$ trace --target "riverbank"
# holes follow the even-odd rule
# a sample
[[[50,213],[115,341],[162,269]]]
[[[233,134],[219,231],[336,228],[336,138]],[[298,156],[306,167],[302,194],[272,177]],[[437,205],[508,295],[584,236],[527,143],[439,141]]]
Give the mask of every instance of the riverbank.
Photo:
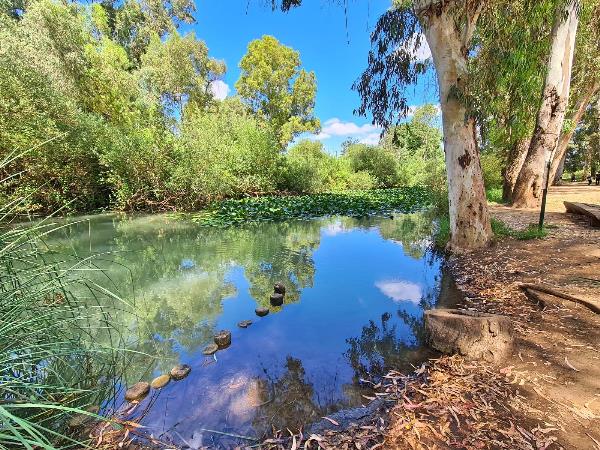
[[[589,227],[582,218],[564,213],[561,200],[570,200],[600,203],[600,188],[571,186],[553,188],[549,196],[548,235],[542,239],[523,241],[509,237],[499,239],[492,247],[462,255],[450,257],[448,265],[465,299],[459,307],[506,315],[514,321],[516,345],[512,356],[498,367],[465,361],[457,357],[446,357],[431,361],[408,376],[391,372],[378,387],[377,397],[385,401],[376,412],[342,428],[333,423],[313,437],[313,448],[317,442],[324,448],[351,448],[358,443],[364,448],[404,449],[409,448],[537,448],[600,449],[600,316],[584,306],[541,293],[535,301],[524,294],[519,284],[544,282],[572,295],[595,301],[600,295],[600,230]],[[500,206],[491,206],[492,216],[515,230],[523,230],[537,221],[537,211],[516,210]],[[282,437],[267,442],[267,449],[293,448],[293,439]],[[306,445],[308,435],[294,437],[297,445]]]

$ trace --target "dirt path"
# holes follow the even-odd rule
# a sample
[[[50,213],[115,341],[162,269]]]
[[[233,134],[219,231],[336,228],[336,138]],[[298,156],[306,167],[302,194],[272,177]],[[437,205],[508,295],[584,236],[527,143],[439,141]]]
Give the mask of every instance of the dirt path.
[[[564,213],[563,200],[600,204],[600,187],[581,185],[554,187],[549,193],[547,223],[552,227],[547,238],[533,241],[502,240],[489,249],[451,258],[450,265],[459,287],[467,294],[466,307],[508,315],[513,318],[517,334],[517,347],[511,360],[505,363],[506,376],[526,398],[529,410],[527,416],[541,421],[549,431],[555,431],[562,446],[571,449],[600,449],[600,316],[580,305],[542,294],[545,305],[543,309],[524,294],[518,286],[521,282],[549,284],[569,293],[600,303],[600,228],[593,229],[580,217]],[[528,224],[537,222],[538,211],[512,209],[493,205],[491,214],[514,228],[525,228]]]

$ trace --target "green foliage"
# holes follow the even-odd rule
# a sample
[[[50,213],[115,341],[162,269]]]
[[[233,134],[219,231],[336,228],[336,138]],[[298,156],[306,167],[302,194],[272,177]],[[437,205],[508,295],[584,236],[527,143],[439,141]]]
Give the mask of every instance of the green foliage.
[[[505,201],[503,198],[503,189],[500,187],[494,187],[490,188],[486,188],[486,197],[489,202],[492,202],[500,204],[504,203]]]
[[[503,181],[502,170],[504,165],[504,161],[501,155],[496,152],[489,151],[485,151],[480,154],[480,160],[483,172],[484,182],[486,189],[501,188]]]
[[[285,159],[286,170],[283,188],[296,193],[336,192],[350,190],[366,190],[375,187],[376,182],[368,171],[355,171],[349,159],[334,157],[325,152],[322,143],[318,141],[303,140],[291,147],[286,154]]]
[[[388,129],[382,138],[381,146],[394,154],[398,162],[398,176],[400,185],[423,185],[439,191],[445,189],[446,182],[444,154],[442,148],[442,136],[438,110],[434,105],[426,104],[416,109],[413,116],[409,122]]]
[[[370,174],[379,188],[385,188],[397,186],[399,182],[398,167],[398,163],[392,152],[382,147],[357,143],[349,145],[346,149],[344,156],[349,162],[353,171],[358,172],[366,172]]]
[[[18,199],[11,203],[0,206],[0,309],[2,324],[0,328],[0,362],[2,382],[0,397],[0,448],[80,448],[84,445],[67,425],[70,418],[75,414],[102,419],[91,411],[98,412],[103,401],[115,394],[116,384],[124,363],[121,341],[116,330],[116,320],[103,305],[97,303],[98,295],[106,295],[109,291],[85,278],[86,270],[94,271],[93,263],[76,260],[58,260],[44,245],[43,238],[59,228],[46,220],[30,226],[7,226],[19,209]],[[0,164],[0,169],[5,169],[8,159],[4,159]],[[114,295],[112,299],[119,302],[119,309],[123,310],[122,302]],[[74,295],[74,291],[83,292],[84,296]]]
[[[537,224],[531,224],[524,230],[514,230],[502,221],[492,217],[491,222],[492,230],[495,236],[500,237],[511,237],[520,240],[542,239],[547,236],[547,226],[540,230]]]
[[[425,188],[414,187],[408,188],[362,191],[354,191],[343,193],[330,193],[300,196],[247,198],[240,200],[228,200],[215,203],[201,213],[191,216],[194,221],[205,226],[225,227],[243,223],[251,223],[267,221],[279,221],[294,218],[310,218],[329,215],[346,215],[359,217],[374,214],[389,214],[395,211],[410,212],[425,208],[431,204],[429,192]]]
[[[271,125],[276,134],[281,145],[285,147],[297,134],[307,131],[315,131],[319,129],[321,123],[313,116],[316,92],[316,78],[314,72],[307,72],[301,68],[301,63],[299,53],[293,49],[282,44],[272,36],[264,36],[251,42],[248,46],[248,50],[240,62],[241,75],[235,86],[240,95],[253,111],[262,115]]]
[[[196,111],[184,120],[181,137],[178,141],[173,156],[174,164],[168,190],[178,196],[176,204],[187,209],[194,208],[215,200],[246,195],[256,195],[274,192],[277,187],[277,181],[282,169],[283,163],[278,144],[273,133],[256,118],[241,107],[236,99],[223,102],[215,111],[205,112]]]
[[[205,109],[213,99],[211,94],[207,87],[212,82],[225,73],[225,63],[208,57],[208,49],[204,42],[196,39],[193,32],[182,37],[175,30],[163,42],[157,33],[152,36],[146,51],[142,56],[141,76],[146,82],[150,91],[159,97],[169,107],[177,110],[181,118],[185,103]]]

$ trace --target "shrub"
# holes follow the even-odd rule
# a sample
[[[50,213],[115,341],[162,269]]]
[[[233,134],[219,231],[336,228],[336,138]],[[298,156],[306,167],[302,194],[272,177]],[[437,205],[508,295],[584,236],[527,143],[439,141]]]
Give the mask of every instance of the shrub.
[[[177,205],[188,209],[197,207],[211,201],[225,198],[270,193],[276,190],[278,177],[282,171],[283,162],[275,136],[260,120],[238,107],[236,100],[224,101],[214,112],[191,111],[186,115],[182,128],[181,136],[177,141],[173,157],[175,163],[168,186],[177,199]]]
[[[397,161],[392,152],[384,148],[380,147],[357,143],[349,145],[346,150],[344,157],[348,158],[351,167],[354,172],[364,171],[369,173],[376,182],[377,187],[392,187],[398,185],[399,181]]]
[[[503,181],[502,173],[503,165],[502,157],[495,152],[487,151],[481,153],[480,157],[484,180],[485,186],[487,189],[492,188],[497,188],[502,187]]]

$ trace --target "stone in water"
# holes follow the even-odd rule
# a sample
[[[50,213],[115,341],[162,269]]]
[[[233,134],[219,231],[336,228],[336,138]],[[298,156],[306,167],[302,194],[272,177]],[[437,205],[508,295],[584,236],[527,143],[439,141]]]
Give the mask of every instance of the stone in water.
[[[149,392],[150,388],[150,384],[146,382],[138,382],[132,386],[126,391],[125,396],[125,400],[129,402],[139,401],[146,397]]]
[[[211,343],[212,344],[208,344],[203,350],[203,354],[206,355],[212,355],[215,353],[219,350],[219,348],[217,344]]]
[[[270,295],[270,301],[271,305],[276,306],[280,306],[283,304],[283,300],[284,298],[282,294],[276,293],[274,293]]]
[[[221,331],[214,335],[214,341],[217,346],[221,349],[227,348],[231,343],[231,332],[226,330],[221,330]]]
[[[285,295],[286,290],[285,286],[281,283],[280,284],[279,282],[274,285],[274,291],[275,293]]]
[[[255,309],[255,313],[260,317],[263,317],[269,314],[269,308],[259,307]]]
[[[241,328],[246,328],[252,324],[252,321],[250,320],[244,320],[240,322],[239,321],[238,326]]]
[[[155,378],[151,383],[151,387],[154,389],[160,389],[166,386],[170,381],[171,377],[167,374],[163,374]]]
[[[180,364],[171,369],[170,374],[171,378],[177,381],[181,380],[188,376],[191,370],[191,366],[184,364]]]

